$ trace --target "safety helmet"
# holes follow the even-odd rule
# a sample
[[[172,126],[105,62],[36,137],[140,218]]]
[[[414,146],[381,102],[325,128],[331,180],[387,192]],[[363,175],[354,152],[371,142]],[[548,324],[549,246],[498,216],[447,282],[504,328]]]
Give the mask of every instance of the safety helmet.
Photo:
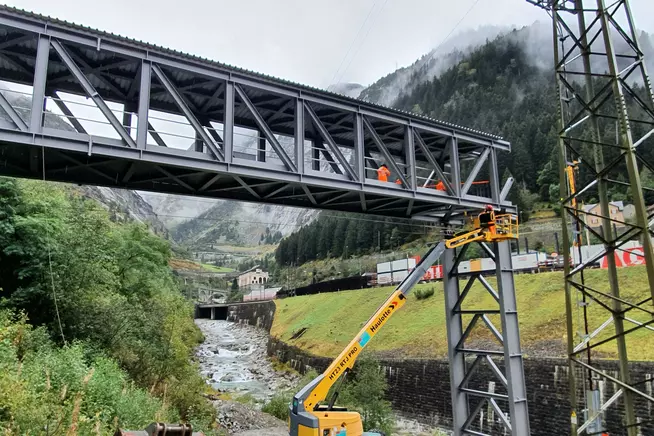
[[[493,206],[489,204],[487,205],[486,205],[485,209],[489,211],[492,211],[493,210]]]

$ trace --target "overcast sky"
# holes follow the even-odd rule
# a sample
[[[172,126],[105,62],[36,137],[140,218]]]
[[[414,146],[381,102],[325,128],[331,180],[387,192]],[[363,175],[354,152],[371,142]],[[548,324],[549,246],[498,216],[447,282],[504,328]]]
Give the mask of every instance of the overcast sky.
[[[176,1],[166,0],[9,0],[9,5],[175,49],[294,81],[323,88],[334,82],[356,82],[366,85],[401,66],[408,65],[437,45],[456,27],[456,32],[484,25],[522,25],[549,19],[545,12],[521,0],[192,0]],[[632,7],[638,27],[649,32],[654,32],[654,6],[652,0],[632,0]]]

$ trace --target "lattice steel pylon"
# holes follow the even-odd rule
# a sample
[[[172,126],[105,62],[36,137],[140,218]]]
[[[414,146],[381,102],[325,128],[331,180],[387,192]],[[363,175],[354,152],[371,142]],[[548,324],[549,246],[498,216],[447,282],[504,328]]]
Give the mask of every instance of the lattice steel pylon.
[[[471,243],[463,246],[457,253],[456,249],[447,249],[442,257],[444,290],[452,403],[453,436],[473,435],[484,436],[501,434],[508,436],[527,436],[531,435],[529,419],[523,357],[520,344],[517,303],[512,266],[511,249],[509,241],[491,244],[478,243],[495,264],[495,285],[481,271],[470,273],[462,288],[459,265]],[[487,292],[492,298],[491,305],[479,304],[478,295]]]
[[[629,363],[629,350],[626,335],[653,329],[650,324],[654,323],[654,255],[652,247],[652,216],[648,217],[640,171],[645,168],[653,171],[654,97],[628,0],[618,0],[607,5],[604,0],[526,0],[547,10],[552,18],[556,82],[560,101],[559,121],[560,178],[563,226],[564,265],[571,407],[571,434],[594,434],[604,431],[635,436],[646,426],[650,430],[652,423],[642,423],[634,406],[638,402],[654,402],[652,395],[647,393],[643,381],[631,379]],[[646,264],[648,283],[645,289],[634,289],[619,283],[618,266],[626,253]],[[589,254],[576,244],[572,258],[566,253],[571,241],[568,226],[570,221],[605,246],[601,253]],[[609,200],[617,194],[629,196],[635,206],[635,218],[632,223],[616,217]],[[606,268],[608,292],[585,283],[584,270],[598,260]],[[596,364],[598,346],[606,353],[613,353],[619,360],[619,377],[611,377]],[[579,186],[570,190],[565,169],[574,160],[580,164]],[[623,415],[621,428],[607,428],[601,417],[611,408]],[[605,400],[597,394],[597,386],[602,380],[619,386],[614,395]],[[600,202],[600,213],[588,207],[577,208],[584,203]],[[583,312],[583,321],[575,321],[574,311]],[[629,248],[636,240],[643,246],[637,251]],[[587,397],[580,408],[579,391]],[[608,319],[598,317],[601,311],[608,315]],[[581,238],[573,229],[576,242]],[[584,373],[583,382],[577,377]],[[614,332],[608,328],[613,323]]]

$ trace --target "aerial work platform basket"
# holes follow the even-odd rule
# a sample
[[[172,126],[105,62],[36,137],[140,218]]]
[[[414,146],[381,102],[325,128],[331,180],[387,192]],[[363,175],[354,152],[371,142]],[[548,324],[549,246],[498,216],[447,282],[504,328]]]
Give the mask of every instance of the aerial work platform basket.
[[[495,215],[494,211],[489,209],[472,218],[471,222],[473,230],[464,231],[447,240],[446,245],[447,248],[456,248],[472,242],[499,242],[512,239],[518,239],[519,235],[519,227],[518,216],[511,214],[505,214]]]

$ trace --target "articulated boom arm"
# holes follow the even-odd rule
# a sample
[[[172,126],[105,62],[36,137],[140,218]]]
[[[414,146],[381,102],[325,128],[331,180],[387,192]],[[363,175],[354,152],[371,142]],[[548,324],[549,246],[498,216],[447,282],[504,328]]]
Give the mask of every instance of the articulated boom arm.
[[[335,393],[328,405],[321,405],[332,387],[345,373],[351,369],[362,350],[367,344],[388,321],[398,309],[405,304],[407,295],[422,278],[430,266],[436,262],[446,250],[478,241],[496,242],[504,240],[517,238],[518,230],[517,218],[507,214],[495,216],[492,211],[481,213],[473,222],[474,230],[457,236],[433,246],[419,263],[365,324],[362,329],[326,370],[307,385],[293,399],[289,421],[290,436],[314,436],[335,435],[338,428],[344,427],[348,428],[348,433],[357,436],[364,434],[359,414],[355,412],[348,412],[343,408],[334,408]]]
[[[313,411],[320,402],[325,400],[330,389],[345,371],[351,369],[360,353],[369,341],[398,309],[403,306],[406,301],[406,297],[411,290],[422,278],[429,268],[442,255],[446,248],[445,242],[440,242],[439,244],[431,248],[428,253],[367,322],[358,334],[324,372],[295,396],[292,407],[294,414],[299,413],[302,405],[305,411]]]

